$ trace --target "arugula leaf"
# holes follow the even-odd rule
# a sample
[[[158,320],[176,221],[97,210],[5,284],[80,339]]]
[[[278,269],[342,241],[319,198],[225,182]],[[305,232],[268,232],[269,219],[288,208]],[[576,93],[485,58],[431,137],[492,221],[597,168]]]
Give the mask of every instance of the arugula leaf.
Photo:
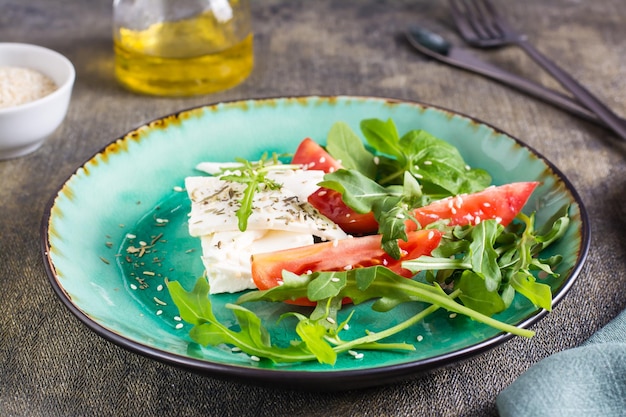
[[[469,246],[469,251],[473,271],[484,279],[487,291],[493,292],[497,290],[501,281],[501,274],[500,267],[497,262],[498,254],[494,248],[496,237],[503,228],[494,220],[481,221],[481,222],[472,229],[471,242]]]
[[[491,184],[491,178],[487,172],[481,169],[471,168],[467,165],[457,148],[423,130],[414,130],[405,134],[400,140],[400,144],[406,153],[407,164],[402,169],[409,171],[419,179],[427,193],[438,193],[442,190],[451,196],[466,193],[478,192]]]
[[[209,296],[209,286],[206,278],[202,277],[197,280],[193,290],[187,293],[178,281],[168,281],[167,286],[175,305],[179,308],[180,317],[185,321],[193,325],[189,336],[196,342],[204,346],[209,345],[230,344],[236,346],[249,355],[266,358],[276,362],[299,362],[305,360],[310,360],[315,357],[307,349],[305,344],[295,343],[286,348],[273,346],[268,332],[256,314],[242,306],[231,304],[226,305],[234,314],[241,328],[239,332],[232,330],[219,322],[213,312]]]
[[[552,294],[550,286],[546,284],[536,282],[536,278],[530,274],[519,271],[511,277],[510,284],[516,291],[523,295],[536,305],[548,311],[551,311],[552,305]]]
[[[325,175],[323,181],[317,185],[340,192],[345,203],[354,210],[359,213],[367,213],[373,210],[374,206],[379,203],[381,199],[392,197],[400,198],[402,191],[386,188],[380,185],[375,181],[367,177],[358,171],[354,170],[341,169]]]
[[[304,342],[309,350],[312,352],[320,363],[333,364],[335,363],[337,357],[337,353],[328,343],[325,338],[327,335],[327,329],[322,325],[315,321],[304,318],[303,317],[296,326],[296,332]]]
[[[400,164],[405,165],[405,160],[404,159],[405,155],[399,143],[399,134],[393,121],[389,119],[385,122],[378,119],[368,119],[361,121],[360,126],[362,133],[369,144],[380,153],[393,156],[399,160]]]
[[[377,168],[374,155],[366,149],[362,141],[345,122],[336,122],[330,129],[327,139],[326,150],[336,159],[341,161],[342,166],[348,169],[353,169],[358,171],[367,177],[372,179],[376,177]]]
[[[505,302],[497,291],[490,291],[485,285],[485,280],[478,274],[470,270],[465,270],[461,275],[457,288],[461,290],[460,299],[464,305],[472,309],[488,316],[501,312],[505,309]]]
[[[281,188],[281,184],[277,183],[265,176],[271,171],[296,169],[298,165],[286,165],[280,163],[278,154],[273,154],[270,159],[266,153],[258,161],[252,162],[239,158],[235,160],[240,163],[240,166],[231,166],[221,170],[220,179],[222,180],[246,184],[240,203],[240,207],[236,210],[236,215],[238,219],[238,229],[243,232],[247,229],[247,223],[249,218],[252,213],[254,196],[263,184],[266,189],[275,190]]]

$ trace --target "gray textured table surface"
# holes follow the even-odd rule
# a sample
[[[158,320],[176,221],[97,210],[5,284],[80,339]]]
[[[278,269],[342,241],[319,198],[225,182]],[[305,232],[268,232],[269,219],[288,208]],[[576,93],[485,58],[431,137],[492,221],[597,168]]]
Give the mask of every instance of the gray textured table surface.
[[[389,415],[464,416],[496,415],[495,396],[529,366],[555,352],[579,345],[626,306],[623,287],[626,283],[626,208],[624,148],[606,131],[483,78],[424,59],[409,49],[398,31],[410,23],[422,23],[456,40],[445,3],[426,1],[253,1],[256,65],[252,76],[242,85],[225,93],[185,99],[150,98],[132,94],[118,87],[112,76],[111,2],[82,0],[0,0],[0,41],[30,42],[56,49],[74,62],[78,74],[72,101],[65,123],[39,151],[26,157],[0,163],[0,416],[168,415],[203,416]],[[394,385],[358,391],[322,394],[284,391],[220,381],[161,364],[125,350],[97,336],[80,323],[55,296],[44,273],[39,244],[41,218],[45,203],[74,169],[110,141],[146,121],[185,108],[227,99],[308,94],[374,95],[418,100],[450,108],[483,119],[530,144],[558,166],[577,187],[591,215],[592,245],[589,258],[576,285],[558,307],[535,327],[538,335],[530,340],[516,338],[480,356]],[[502,5],[539,48],[549,54],[621,115],[626,115],[626,3],[622,0],[575,1],[569,0],[510,2]],[[528,77],[554,86],[554,82],[516,49],[476,53]]]

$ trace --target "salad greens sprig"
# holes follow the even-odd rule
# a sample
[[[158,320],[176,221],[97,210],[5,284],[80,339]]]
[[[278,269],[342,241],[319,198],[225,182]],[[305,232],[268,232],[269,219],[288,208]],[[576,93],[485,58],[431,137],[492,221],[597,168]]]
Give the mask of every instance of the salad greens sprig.
[[[499,321],[473,310],[453,300],[462,292],[458,291],[448,295],[437,285],[430,285],[402,277],[380,266],[338,272],[321,272],[300,276],[284,271],[284,284],[267,290],[249,292],[240,297],[236,304],[225,305],[233,312],[240,327],[239,331],[232,330],[219,322],[212,310],[207,280],[199,278],[193,290],[188,292],[176,281],[168,282],[168,288],[175,304],[179,307],[180,317],[194,326],[190,332],[191,339],[202,345],[230,344],[253,356],[267,358],[277,363],[316,360],[321,363],[334,364],[338,354],[352,349],[373,350],[415,350],[414,346],[406,343],[380,343],[379,341],[398,333],[421,321],[428,315],[443,307],[449,311],[459,313],[503,331],[526,337],[534,335],[533,331],[516,327]],[[349,322],[350,318],[338,324],[337,313],[342,301],[347,296],[357,305],[369,300],[376,299],[372,306],[374,311],[387,312],[402,303],[420,301],[430,303],[430,307],[419,311],[408,319],[386,329],[376,329],[352,340],[342,340],[341,331]],[[294,312],[284,314],[281,319],[291,316],[298,319],[294,332],[301,338],[295,339],[286,347],[279,347],[272,344],[269,332],[254,313],[239,304],[254,301],[282,301],[291,300],[305,295],[312,301],[317,301],[317,307],[310,316]]]
[[[236,210],[236,215],[238,219],[238,227],[241,232],[246,230],[249,217],[252,213],[254,195],[261,187],[272,190],[276,190],[282,188],[280,184],[267,177],[267,174],[272,171],[283,170],[292,170],[300,167],[296,165],[282,164],[280,161],[280,155],[274,153],[270,158],[265,152],[258,161],[253,162],[240,158],[236,158],[236,162],[240,162],[241,166],[229,166],[223,169],[218,174],[222,180],[246,184],[242,197],[239,202],[241,206]]]
[[[403,262],[402,266],[414,272],[427,271],[428,280],[443,285],[453,285],[453,288],[461,290],[460,299],[464,305],[489,316],[503,311],[510,306],[516,291],[527,298],[535,305],[549,311],[552,307],[552,292],[550,286],[537,281],[532,271],[540,271],[540,274],[558,276],[552,269],[562,261],[559,255],[544,259],[536,256],[551,243],[563,236],[569,223],[568,206],[563,206],[544,230],[537,232],[534,227],[534,215],[528,216],[522,213],[518,214],[517,219],[521,222],[505,228],[494,220],[484,220],[477,225],[452,228],[444,237],[438,248],[430,255]]]

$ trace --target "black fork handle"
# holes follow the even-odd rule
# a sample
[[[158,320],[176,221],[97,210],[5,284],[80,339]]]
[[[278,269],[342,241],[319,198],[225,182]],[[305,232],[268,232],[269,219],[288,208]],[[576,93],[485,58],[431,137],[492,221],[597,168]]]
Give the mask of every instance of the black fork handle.
[[[446,63],[490,78],[528,94],[584,119],[604,127],[608,127],[597,115],[571,98],[556,91],[547,88],[530,80],[509,72],[479,59],[461,49],[454,49],[449,56],[437,54],[427,50],[425,52],[428,55]],[[424,52],[423,47],[416,45],[416,47]],[[626,119],[621,119],[622,123],[626,123]]]
[[[591,111],[622,139],[626,141],[626,123],[603,103],[577,81],[573,77],[563,70],[539,51],[530,43],[523,39],[519,39],[516,43],[533,59],[556,79],[564,87],[571,92],[576,99]]]

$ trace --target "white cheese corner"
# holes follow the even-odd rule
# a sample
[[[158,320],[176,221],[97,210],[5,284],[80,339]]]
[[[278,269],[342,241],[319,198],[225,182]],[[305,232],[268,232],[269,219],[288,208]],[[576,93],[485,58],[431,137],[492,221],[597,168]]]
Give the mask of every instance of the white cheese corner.
[[[243,232],[219,232],[201,237],[203,254],[202,259],[210,286],[210,294],[239,292],[248,289],[256,289],[251,276],[251,256],[256,253],[275,251],[313,244],[313,236],[297,233],[272,230],[267,231],[255,230]]]

